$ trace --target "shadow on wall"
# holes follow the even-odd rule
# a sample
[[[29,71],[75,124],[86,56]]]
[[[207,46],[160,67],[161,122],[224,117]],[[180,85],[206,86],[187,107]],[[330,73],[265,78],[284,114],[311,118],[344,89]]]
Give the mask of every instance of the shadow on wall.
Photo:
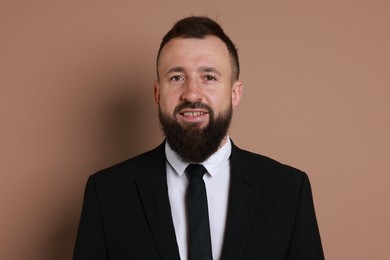
[[[135,155],[146,150],[149,147],[157,145],[155,137],[162,137],[159,133],[158,122],[157,107],[154,103],[151,93],[146,93],[142,92],[138,94],[133,93],[131,95],[119,97],[117,101],[111,104],[109,111],[110,115],[108,115],[109,135],[112,141],[113,149],[119,153],[118,155],[125,158],[130,155]]]
[[[81,158],[73,168],[72,175],[68,174],[67,183],[57,184],[63,186],[58,192],[55,204],[60,205],[57,212],[53,213],[54,222],[45,246],[47,254],[39,260],[60,260],[71,259],[74,243],[79,222],[83,193],[87,177],[96,171],[132,157],[158,145],[162,139],[162,135],[159,131],[157,109],[153,97],[152,82],[146,83],[140,80],[128,79],[123,79],[97,88],[92,92],[92,97],[83,111],[83,123],[79,129],[82,134],[79,139],[84,145],[77,153]],[[68,192],[72,190],[76,192]]]
[[[155,146],[161,142],[162,136],[159,130],[157,111],[157,107],[153,97],[153,80],[147,82],[133,77],[131,78],[118,75],[116,79],[111,81],[102,88],[103,90],[98,94],[97,105],[92,113],[94,118],[91,126],[90,132],[96,134],[95,138],[95,142],[99,144],[98,158],[102,163],[99,168],[108,166],[141,153]],[[152,76],[146,76],[147,79],[152,79]],[[140,72],[136,73],[141,75],[146,73]],[[98,166],[101,163],[97,162]]]

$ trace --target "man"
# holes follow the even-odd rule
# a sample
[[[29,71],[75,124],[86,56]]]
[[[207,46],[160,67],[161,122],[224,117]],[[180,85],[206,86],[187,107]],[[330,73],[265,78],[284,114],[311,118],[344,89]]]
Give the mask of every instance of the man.
[[[315,260],[324,259],[308,178],[303,172],[265,157],[242,150],[235,146],[228,136],[228,130],[232,116],[232,110],[239,103],[244,86],[239,80],[239,63],[236,47],[217,23],[206,17],[188,17],[177,22],[162,40],[157,59],[157,79],[154,84],[154,94],[159,111],[159,118],[166,140],[155,149],[90,176],[86,188],[80,225],[75,247],[74,260],[88,259],[92,260],[133,259],[179,259],[202,260],[212,259],[233,260],[244,259],[287,260]]]

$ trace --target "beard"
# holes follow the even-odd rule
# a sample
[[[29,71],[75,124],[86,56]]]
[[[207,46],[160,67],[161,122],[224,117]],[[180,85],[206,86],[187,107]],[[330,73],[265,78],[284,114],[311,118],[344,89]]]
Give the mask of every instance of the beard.
[[[188,162],[199,163],[203,162],[219,149],[221,142],[227,134],[231,121],[233,112],[231,103],[225,111],[216,117],[214,117],[214,110],[209,106],[199,102],[194,103],[190,102],[183,102],[176,107],[172,117],[163,112],[159,106],[159,118],[162,130],[166,137],[168,143],[172,149],[174,151],[184,160]],[[183,125],[178,122],[175,118],[178,112],[186,108],[200,108],[208,110],[209,120],[207,125],[203,127],[200,127],[200,123],[187,123]]]

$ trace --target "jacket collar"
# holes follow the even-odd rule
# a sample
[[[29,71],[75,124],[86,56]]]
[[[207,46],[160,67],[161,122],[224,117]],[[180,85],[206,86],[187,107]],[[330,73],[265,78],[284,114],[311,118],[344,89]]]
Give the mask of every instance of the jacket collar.
[[[221,260],[231,260],[240,259],[245,246],[247,236],[250,230],[250,226],[252,222],[255,207],[258,196],[258,180],[255,176],[255,165],[244,151],[240,149],[232,143],[232,151],[230,159],[231,173],[231,184],[229,196],[229,207],[227,217],[227,223],[225,233],[224,243],[221,256]]]
[[[166,167],[164,147],[164,143],[147,154],[141,166],[141,170],[145,173],[144,177],[140,179],[136,182],[148,222],[156,245],[162,260],[180,260],[179,252],[175,234],[169,201],[166,177]]]

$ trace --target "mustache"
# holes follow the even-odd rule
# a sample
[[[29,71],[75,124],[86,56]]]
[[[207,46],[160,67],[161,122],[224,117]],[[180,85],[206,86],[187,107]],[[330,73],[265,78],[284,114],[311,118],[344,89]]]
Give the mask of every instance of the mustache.
[[[204,109],[208,111],[211,115],[213,112],[212,108],[206,104],[205,104],[201,102],[196,102],[184,101],[184,102],[176,106],[176,107],[174,110],[174,115],[178,114],[180,111],[187,108],[192,109]]]

